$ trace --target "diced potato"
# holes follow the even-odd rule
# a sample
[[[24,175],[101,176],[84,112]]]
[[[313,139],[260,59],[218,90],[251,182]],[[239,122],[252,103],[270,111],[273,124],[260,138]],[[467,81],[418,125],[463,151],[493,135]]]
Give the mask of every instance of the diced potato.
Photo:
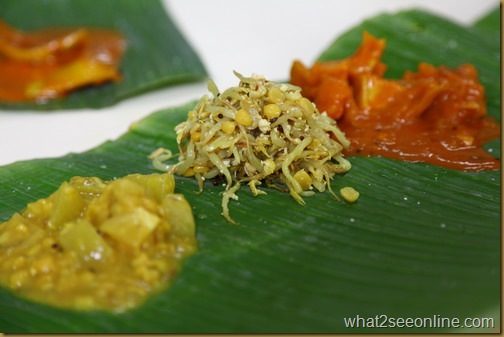
[[[137,199],[145,197],[145,187],[128,179],[117,179],[119,180],[112,181],[106,188],[102,196],[106,197],[106,199],[109,199],[111,203],[118,202],[122,202],[126,203],[135,204]]]
[[[184,237],[194,237],[195,233],[195,223],[191,207],[182,194],[170,194],[165,197],[162,203],[162,207],[169,222],[171,226],[171,230],[173,235]]]
[[[77,221],[66,224],[59,234],[58,240],[63,249],[74,252],[79,257],[82,262],[92,266],[97,266],[101,262],[108,260],[112,255],[112,250],[89,222],[83,219],[77,219]]]
[[[97,198],[95,201],[96,204],[103,204],[106,208],[105,213],[111,213],[106,218],[102,218],[101,222],[105,221],[110,217],[120,216],[131,213],[136,207],[143,207],[145,201],[147,201],[145,188],[134,182],[125,179],[121,179],[112,182],[108,185],[101,197]]]
[[[115,240],[135,248],[139,246],[155,229],[161,220],[158,216],[148,211],[143,208],[137,207],[130,213],[113,217],[104,222],[100,227],[101,230],[111,236]]]
[[[49,218],[48,225],[51,229],[58,229],[67,222],[71,221],[79,217],[85,206],[85,202],[77,190],[71,186],[65,181],[53,195],[54,204],[52,212]]]
[[[77,189],[80,194],[87,200],[91,200],[102,193],[107,184],[99,178],[95,177],[73,177],[70,181],[70,185],[76,189]]]
[[[53,207],[53,203],[49,199],[41,199],[34,202],[29,203],[26,208],[25,212],[26,212],[25,216],[29,218],[34,220],[38,225],[44,225],[47,220],[52,212]]]
[[[166,195],[174,192],[175,185],[175,181],[173,175],[167,174],[159,174],[154,174],[146,175],[136,174],[132,174],[125,177],[125,179],[136,182],[147,190],[147,196],[155,198],[160,203]]]
[[[90,202],[85,214],[86,219],[91,223],[96,226],[104,221],[110,217],[110,210],[109,206],[110,206],[108,202],[102,202],[100,198],[96,198]]]

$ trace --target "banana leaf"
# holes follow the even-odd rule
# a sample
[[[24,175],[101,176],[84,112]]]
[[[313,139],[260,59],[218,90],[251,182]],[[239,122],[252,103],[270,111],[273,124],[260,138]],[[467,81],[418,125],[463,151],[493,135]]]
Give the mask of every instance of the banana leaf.
[[[0,290],[0,331],[9,332],[224,333],[294,333],[409,332],[453,331],[446,328],[346,328],[344,318],[376,318],[380,324],[387,318],[443,318],[488,317],[493,319],[496,332],[500,325],[500,172],[466,173],[418,163],[407,163],[380,158],[351,157],[352,168],[346,175],[335,177],[331,187],[353,186],[362,193],[355,205],[337,201],[327,193],[319,193],[308,199],[306,206],[299,206],[288,194],[269,189],[266,196],[254,197],[244,188],[239,200],[230,204],[232,217],[240,224],[234,226],[223,219],[220,206],[223,187],[206,184],[203,194],[196,194],[198,187],[193,179],[178,177],[176,190],[184,194],[193,207],[197,224],[198,252],[185,262],[181,272],[170,288],[150,298],[139,308],[117,315],[100,312],[82,313],[51,308],[19,298],[7,290]],[[64,180],[76,175],[91,175],[110,180],[133,172],[148,173],[155,171],[146,155],[161,146],[177,151],[173,127],[185,118],[187,112],[195,103],[191,102],[186,105],[159,111],[133,126],[125,135],[82,154],[70,154],[61,158],[26,161],[0,167],[0,220],[6,220],[28,202],[48,195]],[[337,39],[321,58],[328,59],[351,54],[359,42],[364,29],[389,41],[385,58],[392,76],[414,68],[421,61],[453,65],[467,61],[477,67],[488,90],[490,113],[497,118],[500,109],[498,49],[478,27],[462,27],[432,14],[413,10],[371,18]],[[494,141],[489,147],[500,154],[500,144]],[[493,31],[500,29],[494,22]]]
[[[206,71],[198,56],[179,31],[159,0],[100,0],[99,2],[83,0],[2,0],[0,7],[0,19],[17,28],[27,31],[55,27],[92,27],[114,29],[123,33],[127,39],[128,47],[119,68],[123,78],[119,83],[111,83],[79,89],[63,99],[51,101],[45,104],[27,103],[12,103],[0,102],[0,109],[13,110],[44,110],[94,108],[109,106],[121,100],[149,91],[170,85],[200,80],[206,77]]]

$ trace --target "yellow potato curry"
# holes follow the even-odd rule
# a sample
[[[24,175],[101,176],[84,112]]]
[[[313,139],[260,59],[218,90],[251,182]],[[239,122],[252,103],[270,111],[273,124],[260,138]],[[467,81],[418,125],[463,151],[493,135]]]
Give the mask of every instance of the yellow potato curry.
[[[104,310],[120,312],[141,304],[150,293],[164,289],[178,272],[184,259],[196,250],[195,225],[191,207],[181,194],[174,194],[175,181],[172,175],[166,174],[141,175],[135,174],[108,182],[95,177],[75,177],[61,185],[58,190],[48,197],[29,204],[22,212],[14,214],[12,218],[0,225],[0,284],[21,296],[35,301],[63,308],[79,310]]]

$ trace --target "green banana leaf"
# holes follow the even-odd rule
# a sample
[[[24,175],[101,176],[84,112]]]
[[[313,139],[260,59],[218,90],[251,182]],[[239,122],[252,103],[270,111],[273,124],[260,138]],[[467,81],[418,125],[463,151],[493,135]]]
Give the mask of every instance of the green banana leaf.
[[[223,187],[207,184],[202,194],[196,194],[197,185],[193,179],[178,177],[176,190],[184,194],[192,205],[196,217],[199,251],[185,262],[182,271],[169,289],[148,299],[142,307],[117,315],[99,312],[82,313],[51,308],[19,298],[7,290],[0,290],[0,332],[105,332],[274,333],[431,332],[452,330],[431,328],[346,328],[344,318],[369,317],[383,323],[386,318],[440,318],[491,317],[498,332],[500,311],[500,172],[466,173],[423,164],[406,163],[380,158],[351,157],[352,168],[346,175],[335,177],[331,187],[353,186],[362,193],[355,205],[337,201],[328,193],[319,193],[308,199],[305,207],[297,204],[288,194],[269,189],[266,196],[254,197],[245,188],[239,193],[240,199],[230,204],[231,215],[239,224],[234,226],[223,219],[220,206]],[[174,126],[185,118],[187,111],[196,103],[192,102],[186,105],[157,112],[137,124],[124,136],[81,154],[71,154],[61,158],[26,161],[0,167],[0,220],[5,220],[29,202],[47,195],[57,188],[62,181],[76,175],[91,175],[110,180],[134,172],[149,173],[155,171],[146,155],[161,146],[176,150]],[[336,40],[321,59],[350,55],[359,43],[363,29],[388,40],[385,60],[390,66],[389,73],[394,76],[407,69],[415,69],[419,61],[453,65],[468,61],[477,67],[488,90],[490,113],[497,118],[500,109],[498,48],[479,27],[462,27],[431,14],[414,10],[391,15],[381,15],[366,21]],[[500,144],[494,141],[489,148],[500,154]],[[499,30],[498,20],[484,29]]]
[[[2,0],[0,7],[0,18],[16,28],[28,31],[53,27],[98,27],[118,30],[126,36],[128,47],[121,63],[120,70],[123,78],[121,82],[83,88],[72,93],[67,97],[44,104],[28,103],[10,103],[0,102],[0,109],[15,110],[44,110],[94,108],[109,106],[119,101],[139,94],[166,86],[205,79],[207,75],[205,69],[198,56],[178,30],[159,0],[100,0],[99,2],[83,0]]]

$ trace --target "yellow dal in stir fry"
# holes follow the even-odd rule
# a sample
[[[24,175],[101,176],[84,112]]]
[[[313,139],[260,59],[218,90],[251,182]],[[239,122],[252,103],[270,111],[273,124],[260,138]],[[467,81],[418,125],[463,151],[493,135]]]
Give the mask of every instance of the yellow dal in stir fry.
[[[174,194],[175,181],[172,175],[166,174],[141,175],[134,174],[108,183],[93,177],[75,177],[61,185],[58,190],[48,197],[29,204],[23,212],[14,214],[12,218],[0,225],[0,284],[29,299],[63,308],[82,310],[109,310],[120,312],[142,303],[149,293],[164,289],[180,268],[182,260],[196,250],[195,227],[191,208],[182,195]]]
[[[213,81],[208,81],[208,86],[213,96],[204,95],[193,110],[189,111],[187,120],[176,126],[177,141],[179,149],[179,163],[172,165],[163,163],[172,157],[171,151],[160,148],[152,153],[153,164],[157,169],[184,176],[195,176],[202,192],[205,180],[224,178],[226,188],[222,200],[222,214],[230,223],[235,223],[229,213],[228,203],[231,199],[238,200],[237,192],[242,184],[247,183],[254,196],[267,193],[256,187],[262,184],[288,192],[301,205],[306,204],[302,196],[312,196],[316,191],[323,192],[327,189],[335,196],[331,189],[330,182],[335,174],[343,174],[351,168],[350,162],[343,157],[342,150],[349,147],[349,142],[334,120],[317,110],[314,104],[301,95],[301,88],[288,84],[270,81],[259,75],[245,77],[235,72],[240,81],[238,85],[220,92]]]

